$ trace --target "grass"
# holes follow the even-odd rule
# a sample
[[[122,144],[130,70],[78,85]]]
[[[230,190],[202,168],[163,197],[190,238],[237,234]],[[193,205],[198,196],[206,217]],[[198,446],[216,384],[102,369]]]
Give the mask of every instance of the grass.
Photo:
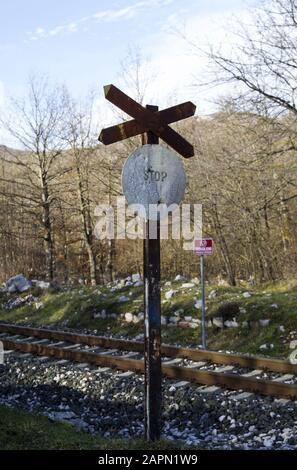
[[[265,352],[259,349],[262,344],[274,345],[273,349],[267,348],[265,355],[280,357],[287,357],[289,353],[289,339],[297,339],[297,290],[294,282],[287,282],[284,281],[257,286],[252,289],[243,284],[236,287],[226,287],[210,285],[206,286],[207,314],[209,318],[215,316],[220,305],[225,302],[237,302],[239,306],[245,309],[247,313],[241,313],[238,318],[239,323],[250,321],[250,327],[229,328],[221,329],[213,327],[207,329],[208,348],[217,349],[224,349],[257,354]],[[143,322],[126,324],[121,315],[127,312],[136,313],[143,311],[143,289],[139,287],[129,287],[125,286],[113,292],[107,286],[94,288],[83,286],[60,292],[43,292],[38,298],[44,305],[37,311],[33,305],[23,307],[9,311],[4,308],[5,296],[0,297],[0,321],[49,326],[59,325],[74,328],[85,328],[89,330],[96,330],[98,334],[123,335],[134,337],[143,332]],[[182,282],[172,282],[171,287],[166,287],[162,284],[161,297],[162,315],[169,317],[177,310],[183,309],[183,316],[200,317],[201,312],[194,307],[196,297],[200,296],[200,289],[196,286],[190,289],[182,287]],[[162,327],[162,333],[163,341],[169,343],[177,343],[196,347],[200,342],[200,329],[185,329],[174,327]],[[94,318],[94,314],[103,311],[116,314],[116,318]],[[259,327],[258,319],[271,319],[270,325],[266,327]],[[170,300],[166,300],[165,293],[171,289],[176,293]],[[125,295],[130,299],[126,302],[119,302],[119,297]],[[248,298],[243,297],[243,293],[247,290],[253,294]],[[212,290],[216,290],[216,296],[210,299],[209,294]],[[279,325],[283,325],[285,329],[285,334],[279,330]],[[290,332],[295,332],[295,336],[289,336]],[[276,304],[279,308],[273,308],[272,304]],[[22,296],[28,295],[26,291]]]
[[[142,439],[130,439],[132,440],[102,438],[96,435],[91,435],[85,432],[77,430],[73,425],[61,423],[54,423],[45,417],[20,410],[0,406],[0,450],[33,450],[37,449],[42,450],[100,450],[153,450],[184,449],[186,448],[182,443],[165,441],[164,440],[154,443],[148,443]]]
[[[207,318],[216,316],[218,308],[225,302],[235,302],[246,311],[236,318],[241,325],[243,321],[249,321],[249,327],[219,329],[215,327],[207,327],[207,344],[210,349],[230,350],[277,357],[289,357],[289,341],[297,338],[297,290],[296,283],[283,281],[249,288],[244,284],[236,287],[226,287],[210,285],[206,287]],[[100,334],[135,336],[143,332],[143,322],[127,324],[122,317],[125,312],[137,313],[143,311],[143,288],[125,287],[113,292],[107,287],[90,288],[84,286],[59,292],[34,290],[30,292],[37,297],[42,306],[37,310],[34,304],[10,310],[5,310],[6,295],[0,292],[0,321],[41,326],[58,326],[93,330]],[[80,431],[69,424],[53,423],[44,417],[0,406],[0,449],[51,449],[146,450],[182,449],[181,444],[162,441],[154,444],[149,444],[140,439],[136,440],[106,439]],[[195,300],[201,293],[197,285],[191,289],[183,288],[181,282],[172,282],[171,287],[162,286],[161,295],[162,315],[169,317],[177,310],[183,310],[182,316],[200,317],[201,311],[194,308]],[[200,329],[171,327],[162,327],[163,342],[180,344],[196,347],[200,342]],[[116,314],[116,318],[94,318],[94,314],[103,311]],[[259,319],[271,319],[269,326],[259,327]],[[165,293],[170,289],[176,291],[171,300],[166,300]],[[259,348],[264,344],[275,346],[264,351]],[[119,297],[125,295],[130,299],[126,302],[119,302]],[[252,293],[251,297],[246,298],[242,295],[246,290]],[[212,290],[216,290],[216,295],[209,299],[209,295]],[[284,326],[285,332],[279,330],[280,324]],[[21,295],[26,296],[29,292]]]

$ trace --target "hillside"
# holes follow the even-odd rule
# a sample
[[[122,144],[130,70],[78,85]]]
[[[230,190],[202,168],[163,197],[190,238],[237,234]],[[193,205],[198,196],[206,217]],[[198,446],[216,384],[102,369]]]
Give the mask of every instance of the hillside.
[[[143,289],[141,279],[136,275],[133,282],[130,278],[103,287],[55,288],[43,289],[37,286],[21,294],[13,294],[1,293],[0,321],[69,329],[81,329],[98,334],[142,339],[143,330]],[[294,281],[249,288],[245,285],[234,287],[207,285],[206,291],[207,303],[207,343],[209,348],[229,350],[279,357],[288,357],[297,338],[297,287]],[[178,275],[174,282],[162,282],[162,332],[163,342],[190,345],[196,348],[200,343],[200,319],[201,313],[199,297],[201,293],[197,278],[189,282]]]

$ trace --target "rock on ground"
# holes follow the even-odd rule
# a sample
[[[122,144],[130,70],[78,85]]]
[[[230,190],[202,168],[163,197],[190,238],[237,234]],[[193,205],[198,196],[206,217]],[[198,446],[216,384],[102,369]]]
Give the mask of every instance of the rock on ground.
[[[20,293],[24,292],[32,287],[32,283],[22,274],[17,275],[11,278],[6,282],[6,286],[7,292],[12,293],[18,292]]]
[[[182,275],[178,274],[175,278],[175,281],[184,281],[187,279]]]
[[[165,293],[165,296],[166,300],[170,300],[176,293],[177,292],[173,290],[169,290],[169,291]]]
[[[0,372],[0,404],[43,414],[54,420],[65,420],[92,433],[98,433],[103,436],[133,438],[143,436],[143,421],[144,379],[142,375],[133,374],[128,376],[112,371],[89,365],[82,370],[74,363],[58,364],[52,360],[42,363],[35,357],[26,357],[12,354],[7,357],[4,365]],[[177,386],[176,380],[163,379],[163,424],[162,437],[171,440],[180,439],[190,446],[205,445],[212,449],[297,449],[297,426],[296,422],[297,402],[291,401],[284,404],[269,397],[253,396],[240,400],[235,400],[233,391],[221,390],[216,394],[206,394],[199,391],[199,387],[193,385]]]
[[[245,292],[242,294],[244,298],[249,298],[253,295],[249,292]]]

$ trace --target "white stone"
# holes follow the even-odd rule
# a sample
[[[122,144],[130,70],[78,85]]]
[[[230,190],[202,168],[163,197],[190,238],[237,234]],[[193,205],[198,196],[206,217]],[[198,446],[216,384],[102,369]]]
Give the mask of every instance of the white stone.
[[[202,307],[202,301],[198,299],[197,298],[194,306],[196,309],[201,309]]]
[[[271,308],[278,309],[278,304],[274,303],[275,304],[271,304]]]
[[[137,282],[141,280],[141,275],[138,273],[134,274],[132,274],[132,281],[133,283]]]
[[[36,287],[43,289],[48,289],[50,286],[50,282],[40,281],[36,280],[31,282],[34,283]]]
[[[167,325],[167,317],[166,317],[162,315],[161,316],[161,325],[163,326]]]
[[[165,282],[164,286],[167,287],[171,287],[171,283],[172,282],[168,281],[166,282]]]
[[[106,314],[106,310],[104,309],[102,309],[101,314],[101,318],[105,319],[107,315]]]
[[[228,320],[224,322],[224,325],[229,328],[235,328],[239,327],[239,324],[235,321]]]
[[[229,287],[229,283],[224,279],[220,278],[218,281],[218,286],[227,287]]]
[[[184,276],[179,274],[175,277],[175,281],[185,281],[186,280]]]
[[[144,312],[139,312],[138,314],[138,318],[141,320],[145,319],[144,318]]]
[[[132,319],[133,323],[139,323],[141,320],[137,315],[133,315]]]
[[[282,325],[281,324],[278,328],[280,332],[285,332],[285,327]]]
[[[223,422],[226,417],[225,415],[221,415],[219,418],[219,421],[222,422]]]
[[[245,292],[242,294],[244,298],[249,298],[253,295],[249,292]]]
[[[49,414],[49,417],[55,421],[62,421],[71,419],[76,417],[76,415],[71,411],[65,411],[61,412],[53,412]]]
[[[13,277],[9,279],[6,283],[6,288],[9,293],[20,292],[24,292],[29,289],[30,289],[32,285],[30,281],[26,279],[26,278],[23,274],[19,274],[19,275]]]
[[[191,282],[187,282],[189,283],[184,283],[182,284],[182,288],[191,288],[195,287],[195,284]]]
[[[129,297],[128,297],[124,295],[122,296],[120,296],[118,301],[122,303],[125,302],[129,301],[130,300]]]
[[[185,310],[181,308],[179,309],[175,311],[174,310],[174,315],[179,316],[183,315],[184,311]]]
[[[260,326],[265,327],[269,325],[271,321],[270,319],[260,319],[259,322]]]
[[[208,298],[211,299],[215,298],[217,294],[216,290],[212,290],[209,294]]]
[[[239,312],[242,314],[246,314],[247,312],[247,310],[245,308],[241,307],[239,307]]]
[[[125,321],[127,321],[129,323],[133,322],[133,314],[129,312],[125,313]]]
[[[294,341],[290,341],[289,345],[290,349],[296,349],[297,347],[297,340],[292,340]]]
[[[264,439],[264,443],[263,441],[264,447],[269,448],[271,448],[273,446],[275,438],[274,437],[272,438]]]
[[[170,317],[169,318],[169,322],[172,324],[177,324],[179,320],[179,318],[174,316]]]
[[[268,349],[267,344],[263,344],[261,345],[260,345],[259,349],[262,350],[267,350]]]
[[[35,302],[35,309],[37,310],[41,310],[39,309],[43,308],[44,304],[43,302]]]
[[[134,287],[140,287],[144,285],[142,284],[144,284],[142,280],[140,280],[134,283]]]
[[[213,324],[218,327],[221,328],[223,328],[223,319],[220,317],[214,317],[213,320]]]
[[[192,320],[192,316],[185,316],[184,319],[186,322],[191,322]]]
[[[169,291],[165,293],[165,296],[166,300],[170,300],[176,293],[177,292],[173,290],[169,290]]]

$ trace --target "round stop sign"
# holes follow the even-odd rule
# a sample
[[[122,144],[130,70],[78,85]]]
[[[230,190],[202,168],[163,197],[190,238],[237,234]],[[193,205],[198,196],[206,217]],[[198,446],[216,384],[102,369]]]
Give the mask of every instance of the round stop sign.
[[[160,145],[152,144],[154,145],[144,145],[138,148],[129,156],[124,165],[122,175],[122,182],[123,192],[129,205],[134,204],[141,204],[145,209],[147,219],[156,219],[155,211],[150,209],[150,205],[166,205],[167,209],[171,204],[179,204],[184,196],[186,184],[186,177],[183,164],[177,154]],[[166,210],[160,212],[158,217],[161,218],[166,215]]]

